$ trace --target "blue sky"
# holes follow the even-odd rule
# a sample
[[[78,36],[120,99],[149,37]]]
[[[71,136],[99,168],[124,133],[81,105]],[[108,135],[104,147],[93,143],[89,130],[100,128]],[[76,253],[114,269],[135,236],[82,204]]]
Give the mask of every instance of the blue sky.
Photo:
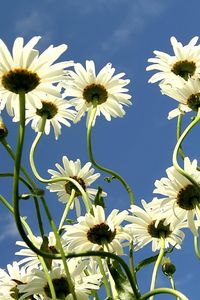
[[[151,74],[145,71],[148,58],[153,57],[153,50],[160,50],[171,54],[170,36],[174,36],[184,44],[189,42],[192,37],[199,34],[199,16],[200,4],[198,0],[185,1],[177,0],[71,0],[14,1],[8,0],[1,3],[0,20],[0,36],[10,48],[16,36],[23,36],[27,42],[33,35],[41,35],[42,39],[38,44],[41,51],[51,44],[58,45],[62,43],[68,44],[69,48],[62,58],[68,60],[84,63],[86,59],[94,59],[98,70],[103,67],[106,63],[111,62],[118,72],[124,72],[131,81],[129,88],[133,98],[133,106],[126,108],[126,116],[122,119],[118,118],[108,122],[103,118],[98,118],[93,134],[93,144],[95,156],[98,162],[115,170],[125,177],[133,189],[137,205],[142,198],[148,201],[152,200],[153,194],[154,181],[165,175],[165,169],[171,165],[171,157],[175,141],[176,120],[167,121],[167,113],[176,107],[176,102],[161,95],[158,86],[146,83]],[[83,164],[87,162],[85,118],[79,123],[69,128],[63,128],[61,137],[56,142],[52,132],[49,137],[44,136],[37,150],[37,163],[43,176],[48,176],[47,169],[53,167],[56,162],[61,163],[62,156],[66,155],[73,160],[80,158]],[[177,287],[192,299],[197,299],[198,292],[196,287],[198,283],[200,262],[197,261],[194,254],[191,234],[189,233],[183,245],[183,250],[174,252],[173,256],[177,263]],[[1,254],[0,267],[5,267],[8,262],[14,261],[15,241],[18,237],[13,220],[4,208],[0,205],[0,248]],[[128,198],[123,189],[118,183],[114,182],[112,186],[100,181],[109,195],[107,202],[109,208],[127,209],[129,205]],[[193,158],[200,159],[200,155],[197,149],[199,133],[196,128],[185,144],[186,152]],[[1,113],[9,129],[8,141],[15,147],[16,126],[5,113]],[[26,141],[24,155],[24,164],[29,168],[27,161],[30,146],[35,134],[28,125],[26,135]],[[46,192],[50,206],[58,217],[63,207],[57,200],[56,196]],[[11,171],[12,165],[1,147],[0,170]],[[10,181],[0,180],[1,193],[10,199]],[[147,255],[151,256],[150,247],[135,255],[137,262]],[[31,209],[29,203],[25,203],[23,210],[29,216]],[[142,281],[149,277],[149,268],[140,275]],[[163,275],[158,279],[161,285],[165,284],[165,279]],[[164,295],[161,299],[168,299]]]

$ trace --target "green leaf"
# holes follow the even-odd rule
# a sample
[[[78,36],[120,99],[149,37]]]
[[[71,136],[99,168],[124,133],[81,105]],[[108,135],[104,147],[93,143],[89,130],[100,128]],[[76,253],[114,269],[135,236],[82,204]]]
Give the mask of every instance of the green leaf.
[[[103,207],[104,209],[105,207],[104,200],[102,196],[102,191],[103,191],[101,187],[99,186],[98,185],[98,190],[94,200],[94,205],[96,206],[98,205]]]

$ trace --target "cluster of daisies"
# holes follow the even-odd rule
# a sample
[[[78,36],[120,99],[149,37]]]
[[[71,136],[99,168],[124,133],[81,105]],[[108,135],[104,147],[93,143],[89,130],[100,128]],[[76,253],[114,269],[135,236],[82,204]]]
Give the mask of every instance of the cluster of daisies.
[[[152,251],[160,250],[163,240],[165,249],[171,246],[180,250],[184,237],[183,228],[189,228],[196,237],[198,233],[200,214],[200,173],[196,160],[190,161],[187,156],[184,160],[184,170],[196,184],[177,171],[174,166],[166,169],[167,177],[156,180],[154,192],[163,198],[155,198],[150,202],[142,201],[142,207],[133,204],[128,210],[120,211],[114,208],[107,217],[103,205],[97,205],[93,202],[99,190],[90,187],[99,177],[89,161],[82,167],[79,159],[72,161],[67,156],[63,156],[62,165],[56,164],[56,170],[51,169],[47,170],[54,182],[48,184],[47,189],[51,192],[56,192],[60,202],[69,204],[71,209],[76,209],[77,222],[67,224],[63,223],[59,231],[61,246],[65,254],[89,251],[101,251],[110,252],[120,256],[125,255],[125,248],[132,244],[134,252],[152,242]],[[126,86],[130,81],[123,79],[124,73],[115,74],[115,70],[110,63],[103,67],[96,76],[94,61],[86,61],[86,66],[70,61],[54,63],[66,49],[67,45],[61,45],[57,47],[51,46],[41,54],[34,48],[41,37],[34,37],[25,46],[23,38],[17,38],[13,44],[12,55],[2,40],[0,40],[0,112],[5,108],[16,123],[20,119],[19,100],[21,94],[25,94],[25,111],[26,125],[30,122],[32,127],[36,132],[40,131],[44,118],[45,122],[44,133],[49,134],[52,124],[56,140],[61,132],[61,124],[70,126],[70,121],[76,123],[87,113],[87,125],[90,118],[92,110],[97,109],[93,123],[101,113],[109,121],[114,117],[122,117],[125,113],[123,106],[132,104]],[[100,289],[105,275],[110,280],[110,274],[105,258],[101,262],[101,268],[97,257],[85,257],[71,258],[64,261],[60,259],[45,259],[46,271],[40,258],[22,241],[18,241],[16,245],[23,247],[15,254],[24,257],[8,265],[6,270],[0,269],[0,300],[27,299],[45,300],[52,299],[52,284],[56,299],[76,300],[86,300]],[[156,58],[149,59],[153,64],[146,69],[160,71],[150,78],[150,82],[160,81],[161,92],[180,102],[179,107],[168,114],[170,118],[192,110],[197,111],[200,104],[200,86],[199,79],[200,47],[195,36],[188,45],[184,46],[174,38],[170,38],[176,55],[172,56],[162,52],[155,51]],[[45,250],[49,253],[58,254],[60,250],[54,233],[50,232],[45,238]],[[82,215],[80,200],[83,196],[82,189],[90,204],[90,210]],[[44,249],[44,237],[29,237],[38,249]],[[101,191],[101,198],[108,196],[105,192]],[[54,180],[57,178],[68,178],[71,180]],[[70,278],[66,271],[66,264],[70,272]],[[74,198],[70,197],[74,192]]]

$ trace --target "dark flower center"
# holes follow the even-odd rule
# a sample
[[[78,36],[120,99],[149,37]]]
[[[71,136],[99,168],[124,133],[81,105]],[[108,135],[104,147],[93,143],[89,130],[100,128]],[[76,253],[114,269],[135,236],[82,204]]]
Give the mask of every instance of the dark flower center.
[[[170,228],[170,224],[166,225],[164,225],[165,219],[161,219],[163,220],[160,220],[156,228],[155,226],[156,220],[154,220],[149,224],[147,229],[149,234],[153,237],[156,238],[160,238],[161,236],[165,238],[169,236],[171,233]]]
[[[64,185],[66,193],[70,195],[71,195],[72,189],[76,190],[75,191],[75,197],[81,196],[82,195],[78,188],[73,183],[69,181],[66,181],[65,185]],[[76,177],[78,176],[72,176],[74,177],[70,177],[75,180],[81,185],[85,192],[86,189],[86,186],[84,180],[81,178]]]
[[[4,88],[12,92],[17,94],[22,91],[26,93],[30,92],[38,86],[40,82],[40,78],[39,77],[36,73],[29,71],[26,69],[17,68],[13,70],[11,70],[2,76],[2,84]]]
[[[176,202],[179,207],[186,210],[191,210],[195,208],[196,204],[196,203],[200,203],[200,194],[196,187],[192,185],[187,185],[186,187],[181,189],[178,194],[177,196],[177,200]]]
[[[58,110],[57,106],[53,103],[48,101],[43,101],[45,100],[41,101],[42,103],[42,107],[41,109],[37,109],[36,114],[42,117],[42,116],[46,114],[47,115],[47,119],[51,119],[57,114]]]
[[[87,103],[91,103],[95,105],[95,104],[99,105],[107,101],[108,95],[107,91],[103,85],[99,84],[91,84],[84,88],[83,93],[83,97],[86,101]]]
[[[59,278],[57,278],[52,280],[53,285],[55,290],[56,298],[59,299],[63,299],[63,297],[67,297],[70,293],[69,284],[67,280],[67,278],[63,277]],[[51,294],[50,289],[48,284],[44,287],[44,291],[47,297],[51,298]]]
[[[116,230],[112,231],[111,231],[110,227],[106,224],[104,223],[100,223],[102,224],[98,224],[91,228],[90,229],[87,233],[87,237],[90,242],[96,244],[101,245],[109,243],[111,243],[114,238],[116,234]]]
[[[198,111],[198,109],[200,106],[200,93],[195,93],[197,94],[193,94],[188,98],[187,103],[188,107],[195,111]]]
[[[174,64],[172,69],[171,70],[173,73],[180,76],[186,80],[193,75],[194,75],[196,68],[196,67],[195,63],[191,61],[183,60],[184,61],[179,61]]]

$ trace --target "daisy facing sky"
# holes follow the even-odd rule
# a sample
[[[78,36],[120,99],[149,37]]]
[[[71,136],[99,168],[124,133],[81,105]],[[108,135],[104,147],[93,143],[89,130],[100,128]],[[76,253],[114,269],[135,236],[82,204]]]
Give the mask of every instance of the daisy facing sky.
[[[190,77],[196,75],[200,73],[200,45],[196,45],[199,37],[195,36],[191,40],[187,45],[183,46],[182,43],[178,42],[174,36],[170,39],[175,55],[171,56],[169,54],[159,51],[154,51],[155,56],[157,57],[148,59],[148,62],[153,63],[145,69],[148,71],[153,70],[158,70],[158,72],[152,76],[149,80],[150,83],[154,83],[158,81],[169,79],[175,79],[178,75],[186,80]]]
[[[67,100],[46,94],[41,102],[43,107],[39,109],[34,106],[30,103],[27,105],[26,116],[26,123],[27,125],[30,121],[31,123],[31,127],[37,132],[40,130],[42,122],[42,118],[45,114],[47,116],[44,129],[45,134],[49,135],[51,126],[51,124],[54,130],[55,139],[59,139],[58,138],[61,133],[61,124],[63,124],[68,127],[72,126],[71,125],[69,121],[70,119],[70,121],[74,120],[74,119],[76,112],[69,107],[73,106]]]
[[[132,205],[130,210],[132,214],[126,218],[131,224],[126,225],[125,227],[128,231],[132,237],[135,245],[134,246],[135,251],[136,251],[142,248],[147,244],[152,243],[152,251],[160,250],[161,244],[161,237],[164,238],[165,248],[167,248],[171,245],[179,249],[183,239],[184,239],[184,233],[180,229],[183,225],[180,219],[174,218],[169,219],[169,213],[163,210],[157,210],[158,204],[161,200],[155,199],[153,201],[147,204],[143,199],[142,202],[143,209],[136,205]]]
[[[126,73],[121,73],[114,75],[115,70],[110,63],[109,63],[101,69],[96,76],[95,65],[92,60],[87,60],[85,69],[79,62],[74,65],[74,71],[69,70],[68,74],[71,76],[60,84],[65,88],[64,96],[69,97],[73,97],[70,101],[75,107],[77,111],[77,115],[74,122],[78,122],[88,111],[87,119],[87,123],[88,122],[91,110],[95,106],[97,106],[97,110],[95,118],[102,113],[106,119],[106,120],[110,121],[112,117],[123,117],[125,113],[122,105],[131,105],[131,95],[127,94],[128,90],[125,86],[131,81],[127,79],[121,79]],[[95,123],[95,119],[93,123]]]
[[[65,232],[63,235],[63,237],[67,243],[69,251],[87,251],[91,250],[96,251],[103,249],[105,251],[115,252],[119,255],[123,255],[123,241],[130,240],[130,237],[120,224],[124,221],[128,214],[129,213],[125,210],[121,212],[115,208],[106,219],[104,209],[100,206],[93,206],[93,214],[87,212],[85,216],[82,216],[77,219],[78,223],[73,225],[68,225],[64,226]]]
[[[90,199],[94,199],[97,192],[97,190],[89,187],[95,180],[97,180],[100,175],[99,173],[94,173],[94,169],[90,167],[93,165],[89,162],[82,167],[81,168],[81,163],[79,159],[75,161],[69,160],[67,156],[63,156],[62,160],[63,164],[63,167],[57,163],[55,165],[58,171],[50,169],[47,171],[52,175],[51,178],[62,177],[69,177],[77,181],[82,187]],[[74,200],[76,208],[77,214],[80,215],[80,204],[78,199],[81,195],[81,193],[75,185],[69,181],[65,182],[66,181],[61,181],[57,182],[48,184],[47,188],[52,192],[57,192],[58,198],[60,202],[65,203],[69,200],[73,188],[75,191],[75,196]],[[102,196],[107,196],[103,191]],[[71,208],[74,208],[73,202]]]
[[[38,42],[41,36],[34,36],[25,46],[23,37],[18,37],[14,42],[11,54],[4,42],[0,40],[0,94],[1,99],[0,106],[0,110],[3,110],[5,106],[9,115],[14,116],[16,109],[18,112],[18,103],[17,101],[19,92],[25,92],[26,96],[26,101],[31,103],[35,108],[42,109],[41,97],[44,92],[55,96],[59,96],[57,89],[52,85],[63,79],[64,69],[73,65],[73,61],[67,61],[56,63],[54,63],[67,48],[67,45],[63,44],[59,46],[55,47],[51,45],[40,55],[38,50],[34,49],[34,47]]]
[[[198,225],[195,221],[196,217],[199,221],[200,217],[200,171],[197,170],[197,160],[190,161],[187,156],[184,160],[184,171],[194,179],[199,187],[199,189],[191,183],[191,181],[177,171],[173,166],[167,169],[166,171],[168,178],[163,177],[159,180],[155,181],[155,188],[153,192],[159,194],[167,196],[161,200],[161,207],[164,207],[169,210],[173,214],[176,219],[183,220],[187,220],[188,226],[194,235],[198,237]]]

